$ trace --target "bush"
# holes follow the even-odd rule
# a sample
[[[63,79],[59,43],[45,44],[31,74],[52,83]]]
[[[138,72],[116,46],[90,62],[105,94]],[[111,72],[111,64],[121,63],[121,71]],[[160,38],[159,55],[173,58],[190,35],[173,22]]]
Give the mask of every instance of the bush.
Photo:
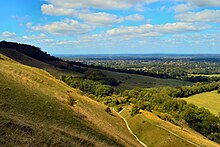
[[[71,107],[72,106],[76,103],[76,100],[74,98],[70,97],[68,99],[68,103]]]
[[[114,107],[116,112],[120,112],[123,108],[119,106],[116,106]]]
[[[136,105],[133,105],[132,108],[131,112],[131,116],[134,116],[139,113],[140,108]]]
[[[220,86],[217,91],[218,93],[219,95],[220,93]]]
[[[112,113],[110,107],[107,107],[105,110],[107,113],[111,115]]]
[[[209,135],[208,134],[208,139],[209,139],[216,142],[220,144],[220,133],[213,133]]]

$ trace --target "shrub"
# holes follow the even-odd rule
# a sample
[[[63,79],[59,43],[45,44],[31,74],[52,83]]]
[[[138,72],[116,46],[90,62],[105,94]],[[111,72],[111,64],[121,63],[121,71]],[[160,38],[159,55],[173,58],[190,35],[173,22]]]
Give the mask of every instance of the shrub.
[[[76,103],[76,100],[74,98],[70,97],[68,99],[68,103],[71,107],[72,106]]]
[[[115,111],[120,112],[123,108],[119,106],[115,106],[114,109],[115,107]]]
[[[217,91],[218,93],[219,95],[220,93],[220,86]]]
[[[139,113],[140,108],[136,105],[133,105],[132,108],[131,112],[131,116],[134,116]]]
[[[108,107],[104,110],[109,114],[112,114],[110,107]]]

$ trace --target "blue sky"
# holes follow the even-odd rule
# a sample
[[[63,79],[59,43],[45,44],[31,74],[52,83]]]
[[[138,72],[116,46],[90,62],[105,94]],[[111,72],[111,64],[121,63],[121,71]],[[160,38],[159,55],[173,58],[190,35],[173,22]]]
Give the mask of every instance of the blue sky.
[[[220,53],[220,0],[61,0],[8,0],[6,1],[0,1],[0,40],[14,41],[22,43],[27,43],[35,45],[52,54],[126,54],[130,53],[134,54],[159,53]]]

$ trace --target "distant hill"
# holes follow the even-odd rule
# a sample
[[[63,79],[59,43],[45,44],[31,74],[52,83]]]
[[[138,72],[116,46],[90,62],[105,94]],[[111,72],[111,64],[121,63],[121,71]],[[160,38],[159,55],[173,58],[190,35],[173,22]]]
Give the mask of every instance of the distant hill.
[[[0,48],[7,49],[13,49],[28,56],[38,60],[41,61],[45,62],[50,61],[60,61],[62,60],[58,58],[50,55],[48,54],[46,53],[48,52],[43,52],[40,48],[30,45],[25,44],[21,44],[13,42],[11,42],[1,41],[0,44]]]

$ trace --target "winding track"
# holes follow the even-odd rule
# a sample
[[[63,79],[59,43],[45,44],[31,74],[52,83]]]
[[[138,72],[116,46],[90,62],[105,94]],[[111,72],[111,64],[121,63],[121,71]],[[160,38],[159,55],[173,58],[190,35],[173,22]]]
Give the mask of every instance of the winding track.
[[[123,119],[125,123],[127,128],[129,131],[136,139],[142,146],[147,147],[147,145],[140,140],[132,131],[129,126],[128,123],[124,117],[119,114],[122,113],[125,109],[124,107],[119,113],[118,111],[118,115]]]
[[[147,145],[140,140],[132,131],[129,126],[127,121],[124,117],[120,115],[125,109],[124,107],[120,112],[117,113],[124,121],[125,122],[128,129],[131,134],[135,137],[137,141],[145,147],[147,147]],[[156,125],[148,121],[150,123],[155,126],[165,130],[166,131],[167,131],[172,134],[189,143],[198,147],[202,147],[201,146],[190,141],[178,135],[162,126]]]

